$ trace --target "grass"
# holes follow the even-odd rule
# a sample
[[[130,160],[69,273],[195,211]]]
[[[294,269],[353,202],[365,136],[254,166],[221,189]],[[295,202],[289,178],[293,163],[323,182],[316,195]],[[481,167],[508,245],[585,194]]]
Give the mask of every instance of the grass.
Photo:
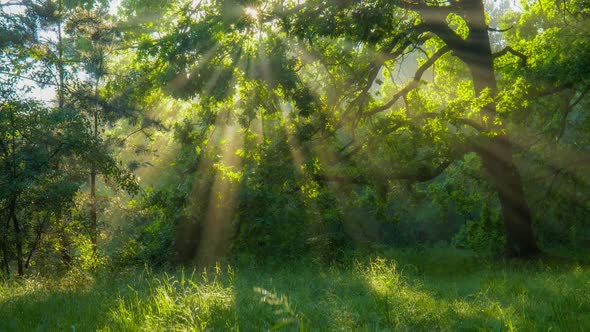
[[[532,331],[541,330],[564,331],[584,331],[590,329],[590,267],[571,262],[534,260],[529,262],[483,260],[466,252],[448,249],[432,249],[419,253],[408,251],[392,251],[361,259],[352,258],[340,265],[327,266],[303,261],[287,266],[258,266],[246,263],[195,272],[184,270],[166,273],[143,270],[93,274],[74,272],[60,278],[30,278],[3,284],[0,289],[0,331],[93,331],[150,331],[233,330],[250,331],[280,329],[291,330],[399,330]]]

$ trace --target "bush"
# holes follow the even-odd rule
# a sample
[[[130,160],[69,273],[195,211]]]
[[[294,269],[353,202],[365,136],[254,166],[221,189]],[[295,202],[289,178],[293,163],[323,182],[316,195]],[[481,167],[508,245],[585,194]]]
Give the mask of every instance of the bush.
[[[459,248],[471,249],[477,253],[488,256],[496,256],[502,254],[505,248],[506,241],[503,226],[500,215],[497,211],[493,211],[488,205],[483,205],[479,220],[469,220],[460,230],[453,240],[453,245]]]
[[[183,215],[183,209],[178,207],[183,205],[183,198],[182,193],[171,191],[147,189],[137,201],[131,201],[131,213],[128,218],[132,220],[123,232],[127,233],[126,240],[119,249],[117,255],[120,264],[128,264],[133,261],[140,266],[146,264],[154,266],[161,266],[173,261],[174,251],[175,229]]]

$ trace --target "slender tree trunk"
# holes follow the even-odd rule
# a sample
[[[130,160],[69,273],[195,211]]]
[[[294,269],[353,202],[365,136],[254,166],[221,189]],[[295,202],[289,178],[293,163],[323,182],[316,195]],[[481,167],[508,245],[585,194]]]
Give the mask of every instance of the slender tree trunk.
[[[64,48],[62,28],[62,22],[61,19],[57,21],[57,47],[58,57],[57,61],[58,79],[58,108],[63,109],[65,105],[65,83]],[[71,263],[71,257],[69,253],[69,242],[67,238],[65,223],[63,222],[62,217],[61,208],[55,215],[59,230],[59,238],[61,247],[60,252],[64,265],[69,267]],[[64,13],[64,7],[63,0],[58,0],[58,11],[60,15]],[[60,168],[59,161],[56,165],[56,169]]]
[[[45,226],[48,222],[49,218],[49,213],[48,211],[45,215],[44,220],[39,223],[39,227],[37,228],[36,237],[30,249],[25,262],[25,268],[29,268],[31,260],[34,253],[37,249],[38,246],[41,241],[42,235],[45,228]]]
[[[62,260],[63,264],[67,267],[71,267],[70,243],[65,224],[62,220],[62,214],[60,209],[56,214],[56,220],[58,224],[58,232],[60,244],[60,250],[59,250]]]
[[[21,277],[24,273],[23,247],[22,235],[22,231],[20,223],[16,215],[16,198],[13,198],[10,204],[9,210],[12,221],[15,234],[15,246],[17,262],[17,274]]]
[[[8,242],[7,235],[9,227],[10,219],[9,215],[6,218],[6,222],[3,226],[2,235],[2,248],[1,246],[2,252],[2,260],[3,268],[7,277],[10,277],[10,271],[8,253]]]
[[[95,162],[93,162],[91,167],[90,178],[90,194],[91,204],[90,217],[91,239],[93,255],[96,255],[98,246],[98,232],[97,209],[96,186],[97,168]],[[98,105],[100,77],[100,73],[96,78],[94,89],[94,99],[95,106],[93,114],[93,135],[96,142],[98,142],[98,121],[99,123],[98,114]],[[102,59],[99,64],[100,72],[102,72]]]
[[[91,202],[90,213],[90,234],[93,254],[96,254],[97,248],[98,231],[97,218],[97,213],[96,190],[96,169],[93,165],[91,171],[90,178],[91,176],[90,183],[90,198]]]
[[[57,35],[58,39],[57,44],[58,57],[57,61],[58,71],[58,87],[57,91],[58,95],[58,106],[61,110],[64,106],[64,98],[65,94],[64,87],[65,74],[64,67],[63,55],[64,51],[63,46],[62,29],[61,18],[57,23]],[[60,16],[63,12],[63,2],[59,0],[58,7]]]
[[[14,192],[9,203],[7,216],[6,227],[6,231],[8,232],[10,225],[10,220],[13,219],[13,224],[19,231],[16,236],[16,240],[17,258],[18,256],[19,238],[20,232],[20,227],[18,227],[18,220],[16,220],[16,205],[19,194],[18,192]],[[17,163],[16,152],[16,129],[14,116],[14,112],[11,112],[10,119],[11,117],[11,125],[13,129],[11,137],[11,148],[12,156],[11,174],[13,179],[17,179],[18,169]],[[7,255],[8,255],[8,241],[5,244],[5,261],[7,270],[9,271]],[[23,273],[22,264],[19,264],[18,275],[22,275]],[[21,247],[21,258],[19,262],[22,262],[22,244]]]

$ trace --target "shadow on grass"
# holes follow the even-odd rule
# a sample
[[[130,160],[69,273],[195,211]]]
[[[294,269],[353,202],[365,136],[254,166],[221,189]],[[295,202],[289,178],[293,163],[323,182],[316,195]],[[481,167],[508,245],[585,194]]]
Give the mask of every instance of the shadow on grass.
[[[412,280],[419,280],[423,289],[437,299],[439,306],[448,308],[448,319],[444,324],[453,329],[474,329],[499,330],[503,329],[581,331],[590,329],[590,270],[579,265],[579,260],[563,259],[553,256],[545,256],[527,260],[482,259],[467,253],[462,257],[461,253],[451,250],[447,253],[441,252],[426,252],[418,255],[405,253],[396,256],[400,262],[408,261],[419,262]]]
[[[62,278],[56,279],[28,279],[13,281],[5,288],[6,293],[0,295],[0,331],[95,331],[109,321],[110,310],[117,306],[119,296],[125,297],[130,296],[134,288],[141,289],[144,282],[139,278],[132,278],[124,274],[101,274],[94,277],[84,273],[70,273]]]

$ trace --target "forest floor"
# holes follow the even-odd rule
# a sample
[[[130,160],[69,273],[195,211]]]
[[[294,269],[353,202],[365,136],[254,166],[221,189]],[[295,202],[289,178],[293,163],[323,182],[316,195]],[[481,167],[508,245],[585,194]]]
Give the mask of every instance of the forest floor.
[[[543,259],[506,261],[482,259],[467,252],[451,249],[428,249],[424,251],[392,251],[362,259],[351,258],[338,265],[326,266],[309,260],[289,265],[244,263],[195,272],[180,269],[173,272],[154,272],[147,269],[90,273],[77,271],[53,278],[31,277],[0,284],[0,331],[123,331],[230,330],[253,331],[278,329],[295,330],[394,330],[427,331],[436,330],[547,331],[590,331],[590,265],[571,260]]]

